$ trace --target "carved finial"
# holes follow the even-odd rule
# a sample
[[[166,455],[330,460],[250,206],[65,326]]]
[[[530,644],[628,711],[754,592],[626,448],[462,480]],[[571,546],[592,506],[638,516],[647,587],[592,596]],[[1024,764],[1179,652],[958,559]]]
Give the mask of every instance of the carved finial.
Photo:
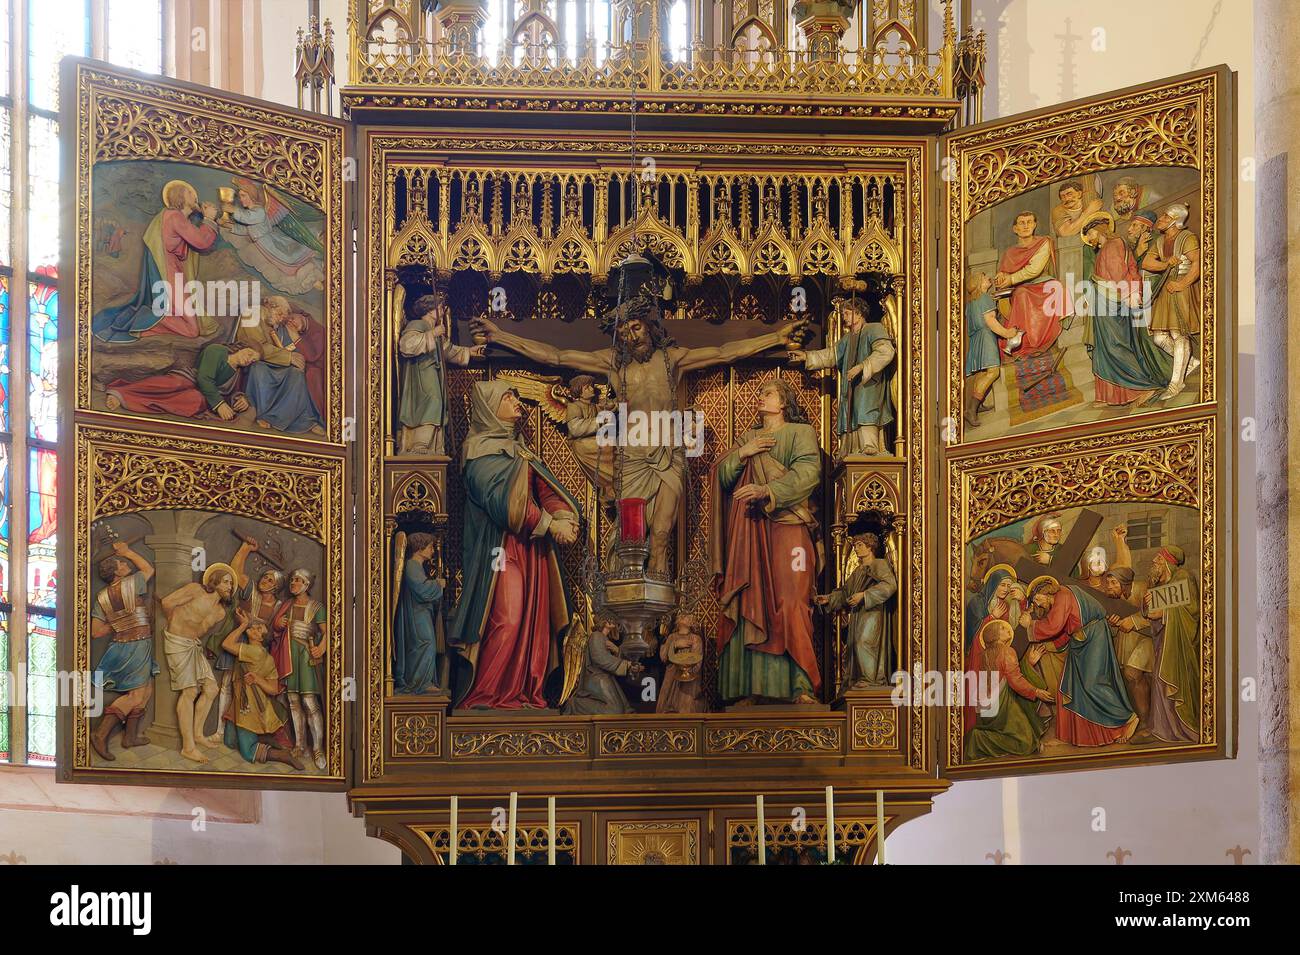
[[[1244,862],[1244,856],[1251,854],[1251,850],[1247,848],[1243,848],[1239,844],[1225,851],[1225,855],[1233,857],[1234,861],[1234,865],[1242,865]]]

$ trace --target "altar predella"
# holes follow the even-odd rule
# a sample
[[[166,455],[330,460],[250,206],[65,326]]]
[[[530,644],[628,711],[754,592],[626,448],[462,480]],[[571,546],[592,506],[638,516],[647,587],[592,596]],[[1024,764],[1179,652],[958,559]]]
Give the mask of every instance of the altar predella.
[[[66,352],[72,356],[60,459],[67,518],[60,559],[74,602],[60,617],[62,668],[89,674],[105,708],[68,707],[61,722],[61,779],[347,791],[372,832],[421,863],[869,863],[885,832],[926,811],[952,779],[1231,756],[1234,749],[1232,578],[1234,75],[1219,67],[1021,116],[982,122],[984,36],[916,3],[701,3],[686,11],[689,49],[668,45],[672,4],[614,0],[605,18],[540,0],[509,20],[500,51],[484,45],[487,11],[475,3],[351,2],[342,120],[75,60],[64,64]],[[329,32],[313,21],[299,53],[304,89],[327,90]]]

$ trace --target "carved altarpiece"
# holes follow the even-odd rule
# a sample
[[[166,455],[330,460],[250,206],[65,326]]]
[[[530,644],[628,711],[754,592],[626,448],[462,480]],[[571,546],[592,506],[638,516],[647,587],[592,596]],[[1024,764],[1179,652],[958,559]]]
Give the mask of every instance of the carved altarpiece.
[[[61,489],[72,525],[62,553],[77,605],[61,617],[65,661],[92,667],[93,525],[104,516],[163,506],[258,517],[322,546],[329,647],[327,651],[328,779],[273,778],[274,785],[345,785],[370,831],[421,863],[449,861],[449,797],[459,797],[458,862],[502,863],[506,842],[489,820],[511,791],[520,795],[516,861],[546,861],[545,796],[556,796],[558,863],[752,864],[756,857],[754,795],[765,795],[768,862],[817,863],[825,842],[822,791],[834,785],[840,857],[870,863],[878,832],[874,793],[884,791],[887,829],[927,812],[949,777],[1219,756],[1232,753],[1230,562],[1232,297],[1231,76],[1224,69],[954,133],[962,118],[980,115],[983,35],[959,36],[947,2],[941,44],[928,53],[925,4],[850,3],[843,30],[819,13],[789,37],[786,3],[699,4],[690,51],[671,54],[653,4],[617,4],[631,40],[600,54],[582,3],[576,50],[564,47],[566,5],[538,3],[510,22],[502,56],[478,48],[483,12],[464,2],[429,13],[412,0],[350,3],[350,83],[341,92],[345,122],[326,121],[168,83],[148,84],[113,70],[111,82],[149,104],[168,103],[182,136],[124,134],[135,154],[256,177],[319,210],[326,268],[318,319],[329,343],[320,433],[276,434],[217,421],[143,415],[105,409],[94,363],[128,348],[92,343],[92,279],[107,250],[72,238],[65,283],[78,305],[64,351],[73,409]],[[865,274],[889,279],[873,310],[895,343],[885,455],[840,455],[835,372],[807,372],[780,349],[685,376],[677,400],[705,415],[704,453],[692,459],[672,546],[671,576],[705,633],[708,713],[659,715],[626,684],[634,712],[612,717],[453,709],[447,693],[401,694],[393,684],[394,547],[401,534],[432,533],[448,614],[464,583],[460,561],[465,491],[459,461],[473,383],[504,375],[548,384],[572,373],[531,363],[496,345],[463,366],[448,363],[446,454],[403,454],[396,423],[403,311],[426,292],[446,296],[452,343],[472,346],[471,319],[490,318],[512,334],[590,351],[610,344],[598,321],[610,271],[643,248],[681,276],[664,328],[682,346],[724,345],[808,319],[811,349],[835,344],[848,330],[835,299],[843,281]],[[777,376],[792,385],[823,450],[823,480],[813,498],[825,560],[816,591],[833,590],[856,566],[847,526],[863,510],[893,518],[886,554],[899,580],[887,614],[896,671],[964,673],[976,552],[988,538],[1050,513],[1126,526],[1142,561],[1175,544],[1197,583],[1199,737],[1165,747],[967,759],[961,706],[927,705],[919,689],[897,706],[888,685],[844,690],[845,618],[817,613],[816,650],[823,687],[817,706],[724,707],[716,692],[715,601],[705,572],[710,467],[752,424],[761,385]],[[1009,241],[996,209],[1074,177],[1106,177],[1150,167],[1177,169],[1149,189],[1156,200],[1189,202],[1200,239],[1203,294],[1192,397],[1129,415],[1089,417],[1070,403],[1084,374],[1077,327],[1060,340],[1073,376],[1060,389],[1067,416],[999,434],[986,413],[981,437],[962,430],[967,335],[963,279]],[[584,507],[580,541],[558,548],[578,613],[589,622],[610,519],[572,454],[553,408],[530,402],[523,440]],[[91,761],[88,718],[78,713],[63,726],[65,777],[259,786],[268,778],[255,773],[154,775]],[[354,137],[357,268],[351,301],[342,285],[345,185],[340,166],[344,134]],[[89,236],[102,199],[91,188],[95,157],[77,149],[71,162],[77,198],[74,235]],[[268,158],[218,118],[223,111],[256,117],[261,135],[306,141]],[[67,95],[79,144],[101,141],[104,111]],[[992,406],[1016,396],[1020,358],[1008,353]],[[1194,174],[1195,202],[1163,186]],[[1080,586],[1061,559],[1047,567],[1067,586]],[[346,553],[355,561],[355,601],[343,574]],[[311,314],[310,289],[291,303]],[[1063,237],[1062,257],[1083,255]]]

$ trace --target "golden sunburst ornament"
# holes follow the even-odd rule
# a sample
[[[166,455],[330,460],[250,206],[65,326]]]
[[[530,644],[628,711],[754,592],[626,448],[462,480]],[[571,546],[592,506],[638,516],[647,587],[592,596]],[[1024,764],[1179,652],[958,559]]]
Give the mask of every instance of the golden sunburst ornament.
[[[627,856],[635,865],[678,865],[685,864],[680,839],[676,840],[657,835],[646,835],[631,842],[627,848]]]

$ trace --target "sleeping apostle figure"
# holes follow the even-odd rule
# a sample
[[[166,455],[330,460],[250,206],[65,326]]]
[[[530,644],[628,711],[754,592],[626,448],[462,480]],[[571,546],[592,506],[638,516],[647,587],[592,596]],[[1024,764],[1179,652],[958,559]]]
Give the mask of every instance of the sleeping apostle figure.
[[[817,525],[808,501],[821,480],[821,453],[815,433],[799,405],[793,387],[779,378],[766,382],[759,393],[760,425],[745,432],[740,443],[713,467],[715,513],[710,523],[710,553],[721,610],[717,627],[719,689],[722,700],[754,703],[761,699],[813,704],[821,680],[813,645],[812,604],[818,559],[812,532]]]
[[[199,353],[194,372],[172,371],[131,381],[119,378],[107,385],[105,403],[109,412],[125,408],[129,411],[168,414],[194,419],[216,418],[228,422],[250,407],[245,395],[239,391],[240,371],[259,359],[259,353],[251,348],[236,348],[228,344],[209,343]]]
[[[465,581],[447,641],[457,649],[455,695],[459,706],[499,709],[547,708],[544,687],[548,673],[559,664],[561,642],[572,613],[554,543],[571,544],[578,538],[580,506],[547,468],[517,437],[524,411],[517,394],[506,382],[495,380],[475,383],[471,399],[469,432],[462,446],[462,466],[466,492],[462,566]]]
[[[398,693],[417,694],[437,692],[438,660],[437,622],[446,581],[429,574],[427,568],[436,548],[433,534],[418,532],[410,535],[407,541],[405,559],[399,570],[401,577],[394,629],[394,650],[393,673],[395,687]]]

